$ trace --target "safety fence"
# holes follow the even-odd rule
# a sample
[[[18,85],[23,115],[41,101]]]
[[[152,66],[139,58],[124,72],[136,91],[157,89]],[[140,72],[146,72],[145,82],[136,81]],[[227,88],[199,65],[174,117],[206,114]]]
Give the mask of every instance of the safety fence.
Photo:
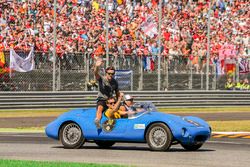
[[[154,103],[157,108],[194,107],[222,107],[229,106],[227,107],[244,106],[250,106],[250,97],[248,92],[240,91],[162,91],[157,93],[154,91],[126,91],[125,94],[129,94],[133,96],[136,102],[142,102],[149,101]],[[96,106],[96,98],[97,92],[93,91],[68,91],[52,92],[41,91],[37,92],[0,92],[0,109],[29,109],[62,108],[87,108]]]
[[[241,72],[242,68],[239,60],[235,59],[229,61],[225,61],[223,69],[218,70],[218,64],[214,63],[210,63],[209,70],[207,70],[203,60],[196,64],[189,58],[186,58],[180,55],[172,57],[168,55],[163,55],[159,60],[157,56],[147,55],[122,55],[118,56],[110,55],[109,64],[114,66],[118,70],[126,70],[131,72],[117,79],[121,81],[121,90],[139,91],[150,90],[162,91],[171,90],[223,90],[228,77],[231,77],[234,82],[237,82],[242,79],[250,77],[248,70],[244,73]],[[52,53],[35,52],[35,69],[29,72],[22,73],[14,71],[10,73],[1,74],[0,79],[0,89],[4,91],[12,90],[13,91],[91,91],[96,90],[97,87],[93,73],[94,58],[92,57],[91,53],[70,53],[59,56],[56,57],[56,64],[53,68],[53,60]],[[9,64],[9,52],[5,52],[6,62],[7,67]],[[53,83],[54,81],[57,89],[53,90]],[[249,68],[249,61],[246,61],[245,65]],[[131,78],[126,82],[123,81],[127,78]],[[230,67],[231,71],[226,68]],[[106,64],[105,63],[103,67],[104,69]]]

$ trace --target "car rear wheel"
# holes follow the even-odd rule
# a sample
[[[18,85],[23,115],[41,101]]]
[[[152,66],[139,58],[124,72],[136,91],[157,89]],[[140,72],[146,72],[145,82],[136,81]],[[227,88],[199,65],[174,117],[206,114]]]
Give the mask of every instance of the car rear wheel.
[[[64,124],[60,130],[60,138],[61,142],[64,146],[65,148],[74,149],[80,148],[84,143],[85,142],[85,138],[84,137],[81,129],[79,125],[73,122],[65,124]]]
[[[149,146],[152,151],[164,151],[169,149],[171,145],[172,139],[173,138],[172,134],[170,130],[165,124],[161,123],[153,123],[148,129],[146,135],[146,140]]]
[[[184,149],[190,151],[195,151],[199,149],[203,144],[204,143],[201,143],[197,144],[187,145],[181,144]]]
[[[113,141],[107,141],[95,140],[97,141],[93,141],[101,148],[109,148],[115,144],[115,142]]]

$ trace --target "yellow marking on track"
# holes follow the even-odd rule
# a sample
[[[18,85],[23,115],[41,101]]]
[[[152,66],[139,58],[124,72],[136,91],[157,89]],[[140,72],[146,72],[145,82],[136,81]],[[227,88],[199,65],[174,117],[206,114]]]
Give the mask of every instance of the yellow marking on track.
[[[250,135],[246,136],[241,138],[247,139],[250,139]]]
[[[241,138],[245,136],[247,136],[247,134],[236,134],[228,136],[230,138]]]
[[[227,134],[215,134],[211,137],[216,138],[220,138],[225,137],[230,135]]]

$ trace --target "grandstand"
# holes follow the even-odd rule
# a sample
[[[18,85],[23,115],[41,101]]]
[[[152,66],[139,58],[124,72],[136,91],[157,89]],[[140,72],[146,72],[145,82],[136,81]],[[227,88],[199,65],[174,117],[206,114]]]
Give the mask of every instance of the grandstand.
[[[58,0],[56,14],[56,46],[57,66],[61,71],[57,71],[58,89],[60,90],[67,85],[72,85],[76,84],[75,88],[80,90],[87,88],[82,84],[92,79],[91,66],[95,57],[104,57],[108,54],[111,59],[109,63],[114,65],[119,69],[134,69],[135,90],[151,89],[156,90],[157,82],[157,57],[161,51],[161,77],[162,89],[205,89],[203,78],[206,71],[206,64],[209,60],[209,69],[210,88],[217,89],[222,89],[228,73],[233,73],[232,77],[236,81],[242,78],[249,77],[249,25],[250,8],[247,0],[211,0],[210,51],[210,57],[207,61],[207,38],[209,1],[203,0],[164,0],[162,6],[161,35],[158,30],[159,16],[158,0],[108,0],[108,13],[109,17],[108,24],[108,44],[106,40],[106,1],[102,0]],[[34,44],[36,68],[31,74],[16,73],[11,81],[18,85],[26,85],[24,90],[33,90],[33,85],[43,84],[48,86],[34,86],[38,90],[51,90],[50,84],[52,80],[52,64],[51,60],[53,48],[53,30],[54,0],[48,0],[1,0],[0,5],[0,52],[4,53],[6,61],[0,68],[8,65],[9,50],[12,46],[18,53],[26,53]],[[161,46],[157,46],[160,34]],[[148,81],[154,77],[154,82]],[[228,68],[228,64],[235,64]]]

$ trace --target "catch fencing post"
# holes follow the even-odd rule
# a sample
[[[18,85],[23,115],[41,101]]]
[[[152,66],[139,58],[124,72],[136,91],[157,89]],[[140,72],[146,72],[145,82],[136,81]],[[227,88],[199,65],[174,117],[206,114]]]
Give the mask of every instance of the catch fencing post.
[[[189,79],[189,87],[190,91],[192,89],[193,79],[192,81],[193,77],[193,72],[192,67],[193,69],[192,64],[193,63],[189,60],[188,59],[189,63],[190,72]]]
[[[236,77],[236,82],[238,83],[240,79],[239,67],[239,63],[237,58],[236,65],[236,71],[235,69]]]
[[[108,44],[109,40],[108,41],[109,27],[109,12],[108,8],[109,4],[108,5],[109,0],[106,0],[106,19],[104,20],[106,20],[105,24],[106,28],[106,69],[109,65],[109,48]]]
[[[58,73],[57,80],[57,91],[61,89],[61,62],[59,58],[57,59],[59,59],[58,64],[58,66],[57,71],[58,69],[57,75]]]
[[[164,57],[163,61],[164,59],[163,63],[164,62],[163,66],[166,66],[164,68],[165,80],[165,84],[164,89],[165,91],[168,90],[168,59]]]
[[[200,76],[201,74],[201,90],[203,90],[203,84],[204,86],[203,78],[204,80],[203,72],[202,70]]]
[[[90,62],[89,64],[90,58],[89,54],[90,53],[84,54],[84,56],[86,60],[86,65],[85,63],[86,68],[85,72],[86,71],[85,86],[85,91],[87,91],[88,90],[87,85],[89,81],[90,77],[90,73],[89,75],[90,71]]]
[[[209,88],[209,71],[210,55],[210,28],[211,22],[210,18],[211,12],[211,1],[209,1],[209,5],[208,18],[208,23],[206,24],[208,24],[207,28],[208,26],[207,31],[207,52],[206,56],[207,54],[206,60],[207,58],[206,67],[207,65],[206,74],[206,89],[208,92]]]
[[[216,90],[217,80],[216,68],[216,64],[214,64],[213,67],[213,76],[214,74],[212,85],[212,89],[215,90]]]
[[[53,91],[56,91],[56,39],[57,41],[56,32],[56,24],[57,26],[56,21],[57,14],[56,12],[57,8],[57,4],[56,0],[54,0],[54,11],[53,26]]]
[[[138,86],[139,84],[138,89],[139,90],[141,91],[143,88],[143,84],[142,86],[143,80],[143,69],[142,56],[140,56],[139,59],[139,67],[140,65],[139,72],[139,76],[140,74],[139,79],[139,83]]]
[[[162,0],[159,0],[159,17],[158,22],[159,20],[158,31],[158,91],[160,91],[161,87],[161,68],[160,70],[161,66],[160,68],[161,60],[161,33],[162,17]]]

